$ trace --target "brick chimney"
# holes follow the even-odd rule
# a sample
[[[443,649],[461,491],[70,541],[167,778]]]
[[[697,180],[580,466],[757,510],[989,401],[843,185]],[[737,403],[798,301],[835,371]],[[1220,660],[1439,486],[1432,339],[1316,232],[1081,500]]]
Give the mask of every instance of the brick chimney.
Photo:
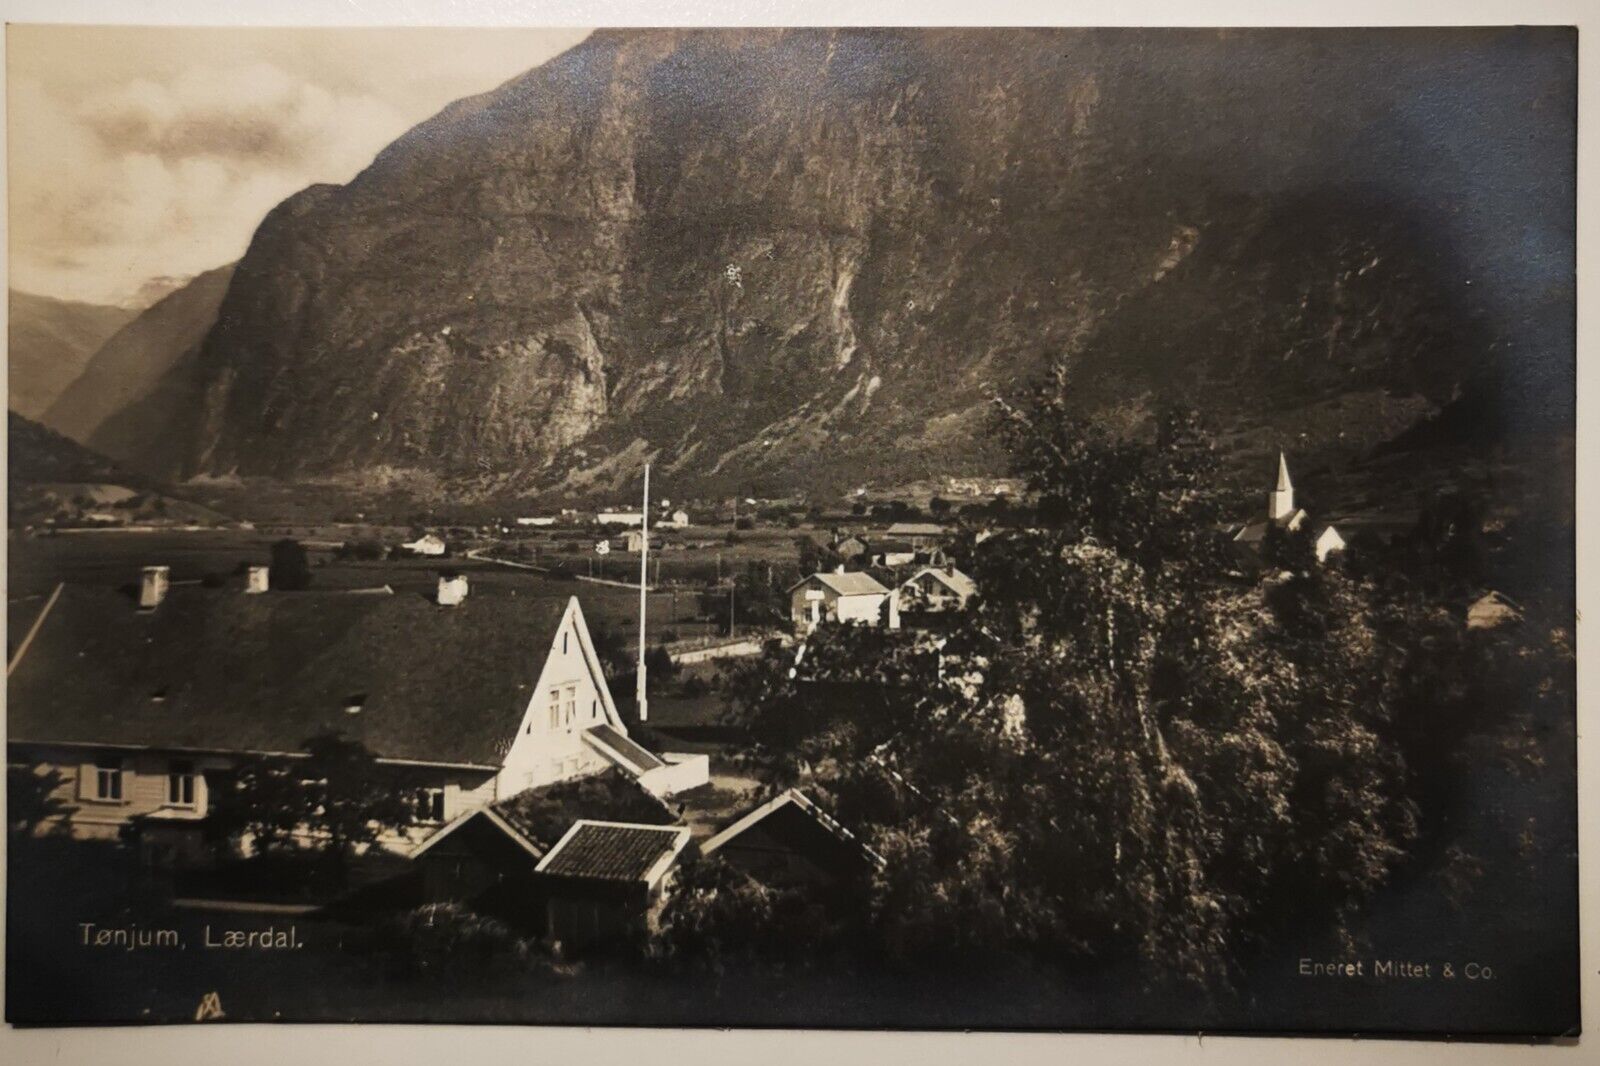
[[[139,599],[139,608],[146,611],[153,610],[162,603],[168,591],[170,575],[170,566],[147,566],[142,569]]]
[[[457,606],[465,600],[468,594],[468,580],[464,574],[454,573],[441,574],[438,581],[437,596],[437,603],[442,606]]]
[[[268,592],[270,588],[270,572],[268,566],[251,566],[247,568],[245,594],[262,594]]]

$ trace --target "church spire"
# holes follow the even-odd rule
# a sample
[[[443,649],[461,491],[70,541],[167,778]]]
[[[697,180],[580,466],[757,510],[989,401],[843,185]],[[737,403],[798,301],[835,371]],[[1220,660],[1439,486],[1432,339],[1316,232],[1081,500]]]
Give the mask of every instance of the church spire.
[[[1281,519],[1293,514],[1295,510],[1293,487],[1284,453],[1280,451],[1276,488],[1269,495],[1269,518],[1273,520]]]

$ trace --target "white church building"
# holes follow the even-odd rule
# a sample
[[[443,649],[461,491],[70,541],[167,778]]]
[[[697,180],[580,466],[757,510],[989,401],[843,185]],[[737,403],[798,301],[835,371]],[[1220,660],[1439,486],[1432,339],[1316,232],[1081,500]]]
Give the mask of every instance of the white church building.
[[[1246,523],[1233,537],[1234,544],[1252,551],[1259,551],[1269,529],[1275,526],[1287,532],[1299,532],[1307,527],[1311,520],[1307,510],[1296,506],[1294,490],[1285,455],[1280,452],[1276,485],[1268,494],[1267,518]],[[1344,538],[1332,524],[1319,527],[1312,540],[1318,561],[1325,561],[1331,555],[1343,550],[1346,545]]]

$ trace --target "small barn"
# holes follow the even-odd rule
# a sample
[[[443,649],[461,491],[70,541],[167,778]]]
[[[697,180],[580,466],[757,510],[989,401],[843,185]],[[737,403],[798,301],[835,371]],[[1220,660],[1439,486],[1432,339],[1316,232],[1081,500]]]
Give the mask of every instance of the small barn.
[[[709,839],[702,847],[703,855],[716,856],[739,868],[758,881],[773,888],[818,884],[847,884],[869,876],[884,860],[797,789],[790,789],[750,811]]]
[[[546,906],[545,936],[564,950],[580,950],[645,935],[651,931],[670,885],[670,877],[692,833],[686,827],[595,821],[580,818],[546,854],[536,868],[538,887]]]
[[[909,543],[913,550],[933,546],[942,542],[949,533],[944,526],[933,523],[909,522],[899,522],[891,525],[885,534],[889,538]]]

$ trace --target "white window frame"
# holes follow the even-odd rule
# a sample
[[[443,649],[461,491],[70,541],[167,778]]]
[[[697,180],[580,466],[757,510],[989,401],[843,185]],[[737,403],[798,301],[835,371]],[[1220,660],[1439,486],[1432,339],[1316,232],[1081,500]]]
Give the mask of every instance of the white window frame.
[[[446,789],[442,786],[424,786],[415,791],[415,817],[418,824],[442,824],[445,820]]]
[[[95,782],[92,797],[96,802],[111,803],[126,803],[125,759],[117,757],[101,757],[94,760]]]
[[[549,690],[549,729],[557,729],[560,724],[561,691],[559,687],[554,687]]]
[[[195,809],[198,805],[197,772],[193,763],[189,761],[178,760],[168,763],[167,784],[167,806]]]

